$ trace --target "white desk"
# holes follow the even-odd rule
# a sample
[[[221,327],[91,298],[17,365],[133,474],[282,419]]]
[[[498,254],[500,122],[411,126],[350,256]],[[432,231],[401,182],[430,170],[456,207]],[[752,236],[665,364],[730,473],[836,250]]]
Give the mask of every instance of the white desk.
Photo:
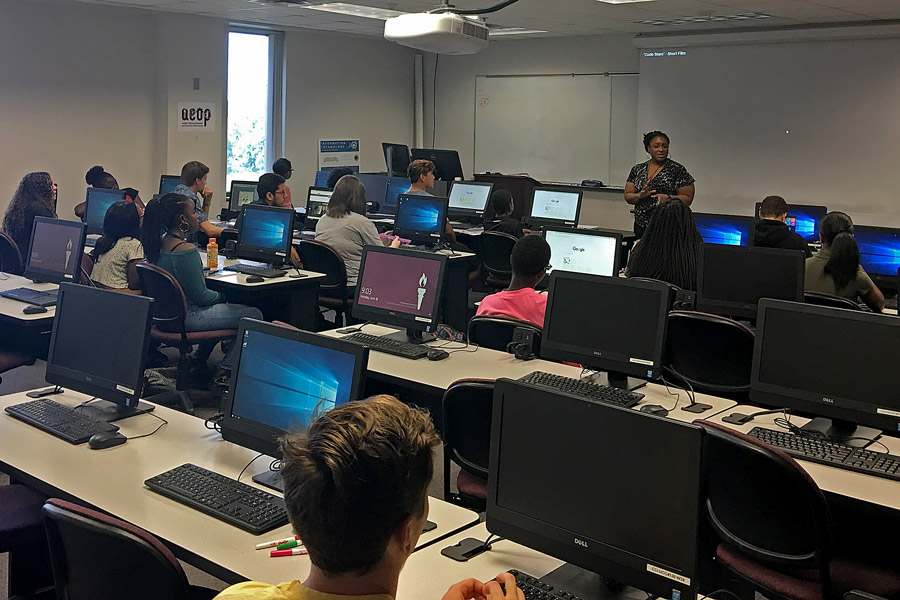
[[[255,544],[293,535],[289,524],[258,537],[155,493],[143,486],[144,480],[187,461],[234,478],[257,453],[222,440],[220,434],[205,428],[202,420],[158,405],[154,412],[169,421],[168,425],[150,437],[131,440],[120,446],[104,450],[90,450],[86,444],[74,446],[0,412],[0,469],[19,481],[51,494],[91,505],[145,529],[167,542],[178,557],[228,582],[249,579],[278,582],[305,575],[309,568],[308,557],[268,558],[268,552],[254,550]],[[477,513],[434,498],[429,498],[430,520],[438,525],[437,529],[422,535],[418,548],[477,523]],[[159,420],[145,413],[117,423],[125,436],[149,433],[159,425]],[[271,459],[263,455],[248,468],[241,480],[253,486],[251,476],[267,469]],[[81,394],[66,392],[52,397],[55,401],[73,406],[89,398]],[[29,400],[24,393],[0,396],[0,408]]]
[[[23,309],[28,305],[22,302],[0,296],[0,316],[25,323],[44,321],[52,321],[55,315],[55,307],[48,307],[46,313],[24,314]],[[0,292],[22,287],[26,287],[40,291],[50,291],[58,289],[58,285],[49,283],[35,283],[24,277],[0,272]]]

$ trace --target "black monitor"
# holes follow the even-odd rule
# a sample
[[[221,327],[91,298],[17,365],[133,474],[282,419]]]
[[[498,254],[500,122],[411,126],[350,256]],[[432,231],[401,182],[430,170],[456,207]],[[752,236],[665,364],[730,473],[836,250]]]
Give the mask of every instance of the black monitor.
[[[414,148],[410,151],[412,160],[428,160],[435,164],[435,175],[436,179],[450,182],[459,179],[465,179],[463,172],[458,152],[455,150],[447,150]]]
[[[804,251],[754,247],[745,247],[703,243],[700,247],[696,309],[721,315],[745,318],[755,318],[757,314],[757,304],[762,297],[799,302],[803,301],[805,265],[805,255]]]
[[[181,179],[180,175],[160,175],[159,194],[161,196],[173,192],[177,186],[181,183]]]
[[[530,216],[527,220],[535,225],[541,226],[546,225],[570,227],[574,228],[578,221],[582,200],[582,190],[568,188],[536,187],[533,191]]]
[[[447,257],[441,254],[374,246],[364,246],[362,255],[352,313],[354,318],[405,328],[406,332],[395,337],[405,340],[422,341],[425,337],[422,332],[429,334],[434,332],[439,322],[440,303]]]
[[[812,243],[819,242],[819,224],[821,220],[827,213],[827,207],[818,205],[808,205],[788,204],[788,215],[785,222],[789,229],[803,236],[806,241]],[[757,202],[755,206],[754,218],[759,219],[761,202]]]
[[[741,246],[752,246],[752,235],[755,222],[754,218],[742,216],[705,213],[696,213],[693,213],[696,225],[704,242],[708,243]]]
[[[802,429],[823,433],[833,440],[852,445],[865,446],[882,431],[900,432],[900,371],[897,367],[897,358],[900,354],[900,319],[894,316],[776,300],[762,299],[759,304],[751,381],[750,398],[755,403],[786,408],[820,417]]]
[[[251,181],[243,181],[233,180],[231,183],[228,206],[229,210],[234,211],[240,211],[242,207],[255,201],[258,197],[257,188],[259,182]]]
[[[86,234],[102,234],[104,219],[109,208],[115,203],[126,199],[126,192],[123,190],[118,190],[91,187],[87,188],[85,206],[84,221],[87,227]]]
[[[860,255],[860,264],[866,272],[876,283],[879,287],[895,292],[897,271],[900,266],[900,229],[859,225],[854,225],[854,237],[857,243]]]
[[[549,555],[586,570],[664,598],[696,598],[698,589],[702,462],[704,433],[701,427],[580,398],[502,378],[495,383],[490,441],[490,463],[485,524],[491,533]],[[492,551],[503,552],[502,541]]]
[[[333,191],[329,188],[325,187],[310,187],[308,191],[306,210],[306,221],[307,227],[315,228],[316,223],[325,213]]]
[[[84,412],[99,420],[114,421],[153,410],[153,405],[140,403],[151,322],[151,298],[62,282],[59,287],[55,316],[47,360],[46,381],[96,398],[105,402],[93,402],[83,407]]]
[[[397,144],[382,142],[382,146],[388,175],[396,175],[403,176],[407,175],[410,162],[410,152],[408,146],[404,144]]]
[[[544,238],[550,247],[552,268],[547,270],[549,274],[558,270],[595,275],[614,276],[618,274],[619,264],[619,255],[622,245],[622,234],[598,230],[572,229],[568,228],[546,227],[544,231]]]
[[[473,217],[482,218],[492,193],[493,183],[473,182],[453,182],[450,188],[448,209],[450,216]]]
[[[23,258],[25,263],[24,276],[35,281],[56,283],[80,281],[81,265],[85,239],[86,225],[79,222],[67,221],[45,217],[35,217],[32,230],[29,256]]]
[[[625,389],[634,389],[645,384],[628,379],[628,375],[649,380],[659,377],[665,340],[666,320],[670,303],[670,286],[661,282],[589,275],[554,270],[550,277],[549,292],[541,344],[541,357],[550,360],[567,360],[582,364],[588,368],[607,371],[608,384]]]
[[[364,173],[360,173],[355,175],[364,184],[368,206],[367,207],[367,212],[379,212],[386,193],[387,188],[388,176],[384,174]]]
[[[382,212],[394,214],[398,203],[399,195],[407,192],[411,186],[408,176],[392,176],[388,178],[386,188],[384,199],[382,206]]]
[[[272,457],[280,458],[278,438],[286,432],[304,431],[315,416],[336,406],[362,398],[369,351],[366,347],[341,340],[270,323],[245,318],[240,321],[238,333],[239,348],[231,378],[221,429],[224,439]],[[281,480],[271,471],[253,477],[258,482],[281,490]]]
[[[448,202],[448,198],[427,195],[411,194],[401,194],[399,198],[393,232],[397,236],[410,239],[413,243],[434,245],[442,243],[444,233]]]
[[[291,208],[272,207],[250,204],[243,207],[242,212],[242,224],[238,234],[238,238],[235,253],[236,257],[279,265],[289,260],[292,243],[294,212]]]

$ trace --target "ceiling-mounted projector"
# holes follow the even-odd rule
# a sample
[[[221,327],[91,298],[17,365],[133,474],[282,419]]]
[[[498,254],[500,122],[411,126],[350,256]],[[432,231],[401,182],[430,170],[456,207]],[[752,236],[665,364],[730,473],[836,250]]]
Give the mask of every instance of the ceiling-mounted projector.
[[[385,22],[384,37],[389,41],[420,50],[442,54],[460,55],[477,53],[488,45],[488,28],[480,19],[467,17],[449,12],[429,13],[407,14],[389,19]]]

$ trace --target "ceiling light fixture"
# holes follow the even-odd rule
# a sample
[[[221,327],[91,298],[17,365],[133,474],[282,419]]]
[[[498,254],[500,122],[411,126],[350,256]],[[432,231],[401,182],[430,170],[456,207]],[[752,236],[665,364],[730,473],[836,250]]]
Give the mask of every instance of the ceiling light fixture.
[[[331,2],[322,4],[305,6],[306,9],[328,12],[345,15],[383,20],[387,20],[401,15],[408,14],[401,11],[392,10],[340,2]]]
[[[489,37],[493,37],[497,36],[518,35],[548,33],[546,30],[540,30],[511,27],[512,28],[504,28],[490,29]]]
[[[636,24],[659,26],[699,24],[717,22],[747,20],[758,20],[772,18],[772,15],[760,13],[741,13],[743,14],[719,15],[689,16],[665,19],[651,19],[630,21]]]

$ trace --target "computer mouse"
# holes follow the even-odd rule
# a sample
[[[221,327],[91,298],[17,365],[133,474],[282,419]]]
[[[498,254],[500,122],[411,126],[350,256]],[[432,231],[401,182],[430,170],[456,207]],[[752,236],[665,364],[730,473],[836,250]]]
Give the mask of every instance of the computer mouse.
[[[432,361],[436,361],[445,359],[449,357],[449,353],[441,349],[434,348],[428,351],[427,356],[428,360]]]
[[[125,436],[115,431],[108,431],[95,434],[89,439],[88,444],[91,449],[105,449],[123,444],[128,440]]]
[[[44,313],[48,312],[47,308],[39,305],[34,305],[28,304],[23,309],[23,314],[35,314]]]
[[[668,415],[669,411],[662,406],[657,404],[651,404],[643,406],[638,410],[641,412],[663,417]]]
[[[251,275],[247,277],[246,282],[249,283],[259,283],[264,281],[266,280],[262,277],[257,275]]]

